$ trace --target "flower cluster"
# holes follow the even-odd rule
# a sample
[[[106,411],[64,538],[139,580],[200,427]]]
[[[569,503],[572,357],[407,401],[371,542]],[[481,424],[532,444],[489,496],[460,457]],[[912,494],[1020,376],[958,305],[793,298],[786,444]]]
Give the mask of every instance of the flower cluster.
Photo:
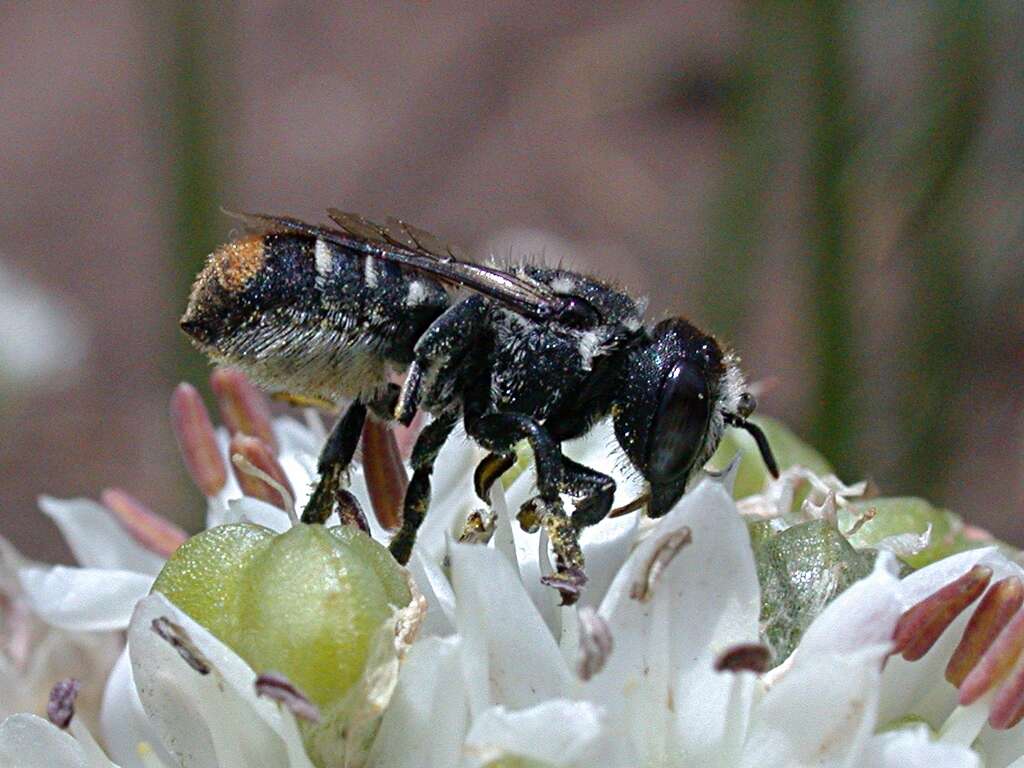
[[[294,514],[315,477],[317,451],[325,436],[318,420],[272,419],[263,399],[236,372],[219,371],[213,381],[225,427],[216,430],[195,389],[182,385],[172,399],[172,417],[189,472],[208,500],[208,533],[191,540],[122,491],[106,492],[102,502],[44,500],[43,508],[61,528],[81,567],[22,566],[17,571],[17,588],[34,616],[74,638],[97,632],[127,631],[126,647],[108,677],[103,697],[101,748],[76,709],[76,695],[91,683],[63,680],[51,692],[46,717],[13,714],[0,727],[0,762],[28,766],[199,766],[550,767],[723,766],[1007,766],[1024,764],[1024,672],[1017,666],[1024,647],[1024,571],[995,546],[978,547],[925,564],[935,545],[933,530],[892,529],[859,498],[867,489],[843,484],[807,453],[782,461],[788,468],[775,484],[727,469],[698,482],[665,517],[654,521],[633,510],[582,532],[588,581],[577,604],[566,606],[544,580],[556,571],[545,531],[526,532],[512,514],[536,493],[528,461],[492,488],[489,509],[474,499],[472,473],[482,454],[467,441],[451,440],[438,460],[431,508],[408,566],[408,585],[375,592],[372,623],[353,618],[365,648],[356,667],[338,660],[355,646],[323,639],[335,593],[346,595],[345,612],[363,604],[366,583],[351,576],[362,569],[389,584],[387,571],[350,558],[375,557],[372,539],[386,540],[405,481],[400,448],[384,430],[365,438],[363,462],[350,476],[351,500],[334,520],[350,548],[337,550],[330,535],[308,536]],[[572,458],[618,478],[617,506],[623,508],[643,490],[618,470],[607,428],[600,425],[585,439],[565,447]],[[285,540],[319,541],[317,557],[297,558]],[[918,559],[923,566],[911,574],[899,558]]]

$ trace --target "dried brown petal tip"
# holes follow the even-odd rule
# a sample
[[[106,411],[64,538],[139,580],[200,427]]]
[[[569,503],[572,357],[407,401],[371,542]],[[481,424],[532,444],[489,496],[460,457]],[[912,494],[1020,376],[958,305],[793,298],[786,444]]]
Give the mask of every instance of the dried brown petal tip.
[[[222,421],[232,435],[240,433],[260,438],[276,455],[278,446],[272,425],[272,419],[269,402],[265,395],[252,384],[245,375],[236,369],[226,368],[217,368],[212,373],[210,379],[211,386],[217,400]]]
[[[969,705],[978,699],[1005,678],[1016,663],[1024,647],[1024,611],[1018,611],[1003,628],[995,639],[966,676],[960,686],[959,701],[962,705]]]
[[[244,495],[260,499],[281,509],[288,510],[294,499],[294,493],[283,469],[269,446],[258,438],[242,434],[236,434],[231,437],[229,449],[236,478]],[[235,457],[241,457],[244,461],[239,462]]]
[[[194,482],[206,496],[214,496],[223,489],[227,479],[226,469],[219,450],[214,429],[207,410],[197,390],[186,382],[177,386],[172,395],[170,407],[171,423],[186,466]]]
[[[184,628],[172,621],[166,617],[161,616],[154,619],[151,624],[151,628],[155,634],[170,644],[190,667],[200,674],[205,675],[211,671],[212,666],[202,653],[196,648]]]
[[[151,510],[145,505],[127,492],[117,487],[102,491],[101,498],[103,505],[112,512],[118,521],[133,538],[148,550],[166,558],[171,556],[187,538],[185,531]]]
[[[664,536],[657,543],[655,550],[649,559],[641,576],[631,587],[630,598],[645,602],[652,597],[654,588],[661,574],[668,566],[682,548],[692,541],[692,533],[690,527],[685,527]]]
[[[56,683],[51,690],[46,709],[48,719],[54,725],[61,729],[65,729],[70,725],[75,713],[75,703],[80,687],[80,682],[73,678],[67,678]]]
[[[1000,633],[1024,603],[1024,585],[1018,577],[1011,577],[1002,580],[993,585],[984,596],[972,616],[956,649],[950,659],[945,672],[946,680],[958,688],[995,641]]]
[[[258,696],[263,696],[283,704],[295,717],[313,723],[320,723],[321,715],[317,706],[296,686],[283,675],[272,672],[267,672],[259,674],[255,682],[255,689]]]
[[[588,681],[603,669],[613,649],[613,638],[606,620],[602,617],[590,606],[585,606],[579,610],[578,616],[579,626],[580,657],[577,667],[577,673],[581,680]]]
[[[408,483],[408,476],[394,435],[388,425],[369,417],[364,424],[362,435],[362,454],[364,475],[373,511],[380,525],[389,531],[400,527],[404,496]]]
[[[738,672],[745,671],[761,674],[769,668],[772,657],[771,651],[767,646],[757,643],[735,645],[728,649],[716,659],[714,667],[716,671]]]
[[[991,569],[984,566],[976,566],[961,577],[942,588],[905,612],[898,622],[894,636],[894,653],[901,653],[906,660],[915,661],[924,656],[954,619],[981,595],[987,587],[992,575]]]

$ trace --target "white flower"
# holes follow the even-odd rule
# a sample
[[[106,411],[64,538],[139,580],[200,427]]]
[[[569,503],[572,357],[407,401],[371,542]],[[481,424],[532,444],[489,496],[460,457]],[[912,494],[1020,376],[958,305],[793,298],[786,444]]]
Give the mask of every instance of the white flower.
[[[86,341],[81,318],[73,316],[66,301],[46,292],[0,260],[0,396],[10,389],[47,384],[54,387],[67,378],[65,374],[79,364],[85,353]]]
[[[73,676],[81,677],[87,688],[79,708],[90,722],[98,722],[100,698],[104,680],[119,651],[119,642],[111,633],[75,632],[58,629],[48,625],[32,612],[16,574],[29,563],[5,540],[0,537],[0,718],[16,712],[41,711],[46,702],[48,693],[55,680]]]
[[[256,673],[233,652],[158,594],[139,601],[128,630],[130,675],[136,682],[138,708],[145,720],[144,729],[154,740],[136,742],[127,759],[146,768],[165,765],[214,766],[221,768],[313,768],[306,754],[295,718],[287,708],[257,694]],[[0,724],[0,759],[0,764],[39,768],[57,766],[104,768],[113,765],[97,746],[90,732],[73,716],[66,733],[40,717],[19,714]],[[154,622],[172,621],[176,640],[182,643],[180,650],[154,630]],[[120,723],[121,728],[130,728],[133,723]]]
[[[891,554],[881,555],[873,573],[844,592],[816,618],[789,659],[765,674],[767,648],[759,644],[760,591],[745,521],[726,488],[729,478],[704,480],[658,522],[632,512],[583,531],[588,582],[578,604],[566,607],[540,579],[555,572],[546,534],[526,534],[513,519],[520,506],[536,492],[532,468],[520,472],[506,491],[498,483],[490,493],[497,527],[479,532],[485,544],[458,543],[467,516],[480,506],[472,494],[472,472],[484,453],[456,435],[438,458],[431,508],[408,566],[428,605],[420,638],[399,661],[398,618],[383,630],[385,655],[366,668],[357,733],[370,734],[383,714],[367,763],[374,768],[478,768],[512,765],[668,768],[675,766],[833,766],[981,768],[974,745],[990,701],[956,709],[956,689],[940,682],[939,662],[887,660],[902,622],[937,589],[947,587],[985,557],[1000,574],[1020,571],[990,550],[940,562],[900,583]],[[258,672],[160,595],[147,595],[170,547],[159,547],[161,532],[137,510],[112,511],[91,502],[46,500],[43,508],[60,525],[82,568],[23,569],[19,577],[39,614],[60,627],[128,630],[128,646],[106,684],[103,722],[108,752],[125,768],[172,766],[311,766],[290,706],[257,694]],[[276,451],[268,457],[212,429],[188,393],[179,403],[180,424],[201,428],[182,442],[190,470],[209,500],[209,525],[247,519],[281,532],[289,527],[312,482],[323,431],[288,419],[252,425]],[[112,766],[80,718],[72,718],[66,732],[34,716],[16,715],[0,725],[0,758],[22,765]],[[616,506],[632,501],[641,491],[635,478],[619,471],[607,422],[565,449],[570,458],[617,477]],[[1024,751],[1018,727],[977,741],[990,767],[1007,766]],[[812,481],[812,503],[803,514],[831,518],[836,504],[859,489]],[[224,469],[228,452],[242,454],[244,471],[263,478],[248,497]],[[327,742],[333,764],[362,764],[348,728],[344,739]],[[965,614],[929,653],[948,656],[967,619]],[[351,477],[352,492],[368,508],[365,479],[357,467]],[[764,501],[776,510],[791,505],[791,493]],[[906,724],[911,714],[941,730],[937,740],[923,723]],[[370,518],[376,539],[388,535]]]
[[[529,575],[537,548],[449,544],[452,635],[422,639],[412,648],[374,747],[374,766],[485,766],[507,758],[560,766],[904,766],[927,760],[930,766],[978,766],[977,757],[965,746],[931,741],[917,729],[876,735],[882,669],[902,607],[891,557],[883,554],[874,573],[845,592],[817,618],[786,665],[761,678],[744,669],[743,654],[758,649],[759,589],[745,525],[723,484],[709,479],[687,494],[672,512],[647,530],[633,521],[611,523],[599,544],[620,553],[602,564],[588,555],[588,573],[598,589],[586,591],[580,606],[551,608],[552,590],[536,592]],[[587,600],[598,601],[592,615]]]
[[[993,546],[953,555],[912,573],[900,583],[897,594],[905,613],[903,633],[897,633],[898,645],[903,634],[918,646],[903,653],[911,658],[891,657],[883,675],[879,715],[880,722],[923,721],[938,733],[943,742],[973,746],[984,759],[985,768],[1024,765],[1024,726],[1015,724],[1024,710],[1024,675],[1021,671],[1021,651],[1024,647],[1024,570]]]

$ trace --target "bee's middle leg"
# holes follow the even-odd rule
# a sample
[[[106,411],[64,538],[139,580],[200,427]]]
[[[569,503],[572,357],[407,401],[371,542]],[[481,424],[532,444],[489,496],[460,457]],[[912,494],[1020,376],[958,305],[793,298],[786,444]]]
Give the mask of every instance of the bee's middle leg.
[[[499,456],[513,456],[516,443],[525,438],[533,450],[537,476],[537,486],[541,496],[547,502],[558,501],[562,475],[563,457],[559,443],[552,438],[545,428],[524,414],[514,413],[490,413],[467,423],[467,433],[480,444]],[[495,464],[499,466],[505,461],[496,457]]]
[[[402,525],[391,541],[389,547],[392,554],[399,563],[404,565],[410,558],[417,531],[424,518],[430,502],[431,492],[431,476],[436,458],[457,422],[458,412],[449,412],[441,415],[425,427],[418,436],[410,458],[413,474],[406,491],[403,506]]]

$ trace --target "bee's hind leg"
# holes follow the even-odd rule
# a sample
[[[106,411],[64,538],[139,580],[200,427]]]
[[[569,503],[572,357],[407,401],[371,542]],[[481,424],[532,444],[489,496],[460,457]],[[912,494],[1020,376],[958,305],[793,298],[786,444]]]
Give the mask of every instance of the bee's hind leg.
[[[333,428],[321,452],[318,462],[319,479],[315,489],[306,505],[301,518],[304,523],[324,523],[332,513],[335,501],[335,493],[344,484],[344,476],[352,460],[359,441],[367,414],[367,405],[358,400],[351,403],[346,411]]]
[[[302,522],[307,523],[323,523],[331,516],[335,504],[337,493],[345,485],[345,475],[352,461],[362,433],[368,410],[383,420],[390,420],[391,413],[398,396],[398,385],[390,384],[381,395],[365,403],[359,400],[352,402],[332,430],[321,452],[318,462],[319,481],[302,514]]]

